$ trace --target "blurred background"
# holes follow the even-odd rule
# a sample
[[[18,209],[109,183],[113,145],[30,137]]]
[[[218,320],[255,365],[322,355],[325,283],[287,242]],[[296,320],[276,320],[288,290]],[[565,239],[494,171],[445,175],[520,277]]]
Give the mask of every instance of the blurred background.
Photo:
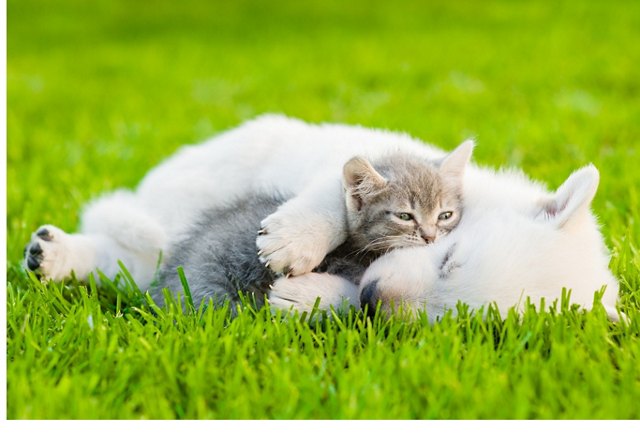
[[[134,186],[147,170],[181,145],[198,142],[263,112],[279,112],[314,122],[335,121],[401,130],[449,150],[470,135],[477,139],[476,161],[487,166],[515,165],[555,188],[574,169],[592,161],[602,172],[601,188],[595,203],[610,244],[637,243],[640,237],[634,218],[638,217],[640,114],[640,2],[636,1],[363,1],[237,1],[8,0],[8,260],[18,261],[30,232],[42,223],[54,223],[67,230],[75,229],[79,207],[92,197],[117,187]]]

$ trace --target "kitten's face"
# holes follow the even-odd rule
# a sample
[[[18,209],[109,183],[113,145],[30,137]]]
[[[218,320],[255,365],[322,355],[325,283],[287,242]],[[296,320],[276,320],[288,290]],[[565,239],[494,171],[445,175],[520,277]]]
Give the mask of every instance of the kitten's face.
[[[363,208],[364,213],[363,224],[360,229],[368,244],[367,250],[383,252],[395,248],[428,244],[433,242],[439,237],[445,235],[458,224],[462,210],[460,195],[454,190],[450,190],[437,178],[430,178],[431,188],[429,192],[407,188],[405,184],[389,184],[388,190]]]
[[[423,159],[399,153],[379,160],[373,166],[361,158],[355,158],[345,165],[345,187],[347,195],[347,213],[350,236],[360,250],[382,254],[392,249],[429,244],[454,229],[460,220],[462,211],[462,174],[471,152],[471,147],[463,147],[453,152],[438,166]]]

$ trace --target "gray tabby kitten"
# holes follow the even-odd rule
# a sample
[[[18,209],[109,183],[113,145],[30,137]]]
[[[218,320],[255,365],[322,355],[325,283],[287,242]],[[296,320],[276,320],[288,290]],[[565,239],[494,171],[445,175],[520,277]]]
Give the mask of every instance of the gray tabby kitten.
[[[151,294],[155,303],[161,306],[165,303],[162,289],[166,288],[174,295],[179,292],[184,294],[184,289],[176,268],[182,266],[196,308],[211,297],[214,304],[219,305],[230,299],[230,309],[235,314],[236,303],[240,303],[239,291],[248,294],[253,294],[258,308],[264,304],[264,295],[276,278],[276,274],[262,264],[256,254],[255,239],[261,220],[277,210],[278,206],[287,200],[282,197],[265,194],[251,196],[237,201],[224,208],[213,208],[203,213],[194,225],[188,236],[171,247],[173,254],[160,269],[157,281]],[[328,255],[323,262],[315,271],[335,274],[354,282],[358,282],[367,266],[373,259],[366,255],[360,256],[352,255],[357,249],[348,240]]]
[[[370,164],[366,159],[359,157],[352,158],[344,167],[344,179],[346,198],[348,234],[354,244],[366,251],[381,254],[396,248],[430,244],[456,227],[462,214],[462,174],[470,155],[470,150],[460,153],[456,150],[443,160],[439,167],[425,160],[406,154],[391,154]]]
[[[335,274],[357,284],[368,265],[381,254],[396,248],[428,244],[452,230],[459,222],[462,211],[462,174],[471,154],[471,149],[456,150],[439,162],[433,162],[405,153],[392,153],[371,163],[362,157],[355,157],[346,163],[343,170],[348,237],[344,243],[326,256],[323,262],[313,271]],[[163,288],[169,289],[172,294],[184,293],[183,285],[176,271],[179,266],[183,268],[196,307],[210,297],[215,305],[221,304],[228,298],[232,312],[240,300],[238,292],[253,293],[258,306],[262,305],[270,284],[276,279],[276,275],[261,263],[256,252],[255,239],[262,220],[277,210],[287,197],[262,194],[241,199],[226,207],[209,209],[200,216],[186,238],[173,245],[170,250],[173,254],[161,268],[152,295],[155,302],[161,306],[164,302]]]

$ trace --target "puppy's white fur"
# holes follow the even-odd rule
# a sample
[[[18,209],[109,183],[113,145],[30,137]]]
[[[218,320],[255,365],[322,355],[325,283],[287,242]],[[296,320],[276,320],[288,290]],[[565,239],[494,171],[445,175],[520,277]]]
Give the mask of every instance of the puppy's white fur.
[[[293,308],[301,312],[312,310],[318,298],[322,299],[318,308],[325,309],[332,307],[337,309],[352,306],[359,306],[358,287],[346,279],[326,273],[309,273],[289,278],[280,278],[275,281],[269,294],[268,300],[272,309],[286,310]]]
[[[81,279],[97,268],[111,277],[118,271],[117,260],[122,260],[142,289],[150,284],[161,250],[167,258],[169,241],[182,235],[202,209],[226,203],[251,192],[282,192],[296,196],[263,222],[268,234],[258,239],[258,247],[274,271],[291,265],[294,276],[306,273],[346,237],[344,196],[341,181],[342,165],[356,154],[372,159],[394,150],[405,150],[432,160],[441,158],[445,152],[402,134],[335,124],[313,125],[281,116],[263,116],[196,146],[186,147],[149,172],[135,192],[117,192],[90,203],[83,215],[80,234],[68,235],[58,231],[56,252],[44,245],[44,262],[56,265],[41,269],[45,277],[60,280],[74,272]],[[597,187],[597,170],[591,166],[571,179],[554,195],[516,171],[492,171],[471,166],[465,170],[465,212],[460,226],[440,243],[425,248],[394,252],[375,263],[364,278],[369,282],[376,279],[386,295],[402,295],[418,307],[435,300],[432,315],[442,308],[452,306],[458,298],[474,304],[495,300],[504,308],[518,303],[520,295],[557,297],[562,286],[573,287],[573,301],[589,307],[595,290],[607,285],[603,301],[612,308],[617,296],[617,285],[607,268],[607,250],[588,207]],[[460,268],[452,271],[446,283],[433,278],[442,251],[453,242],[458,243],[455,260],[467,265],[464,274]],[[346,296],[354,303],[358,295]],[[41,246],[54,241],[40,240]],[[327,288],[346,287],[328,284]]]

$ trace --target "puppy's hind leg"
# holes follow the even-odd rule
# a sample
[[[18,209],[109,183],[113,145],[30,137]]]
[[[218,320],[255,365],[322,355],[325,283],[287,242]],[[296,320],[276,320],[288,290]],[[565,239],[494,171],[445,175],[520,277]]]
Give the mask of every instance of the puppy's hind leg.
[[[35,271],[44,278],[56,281],[60,281],[71,276],[72,271],[79,278],[84,280],[95,267],[96,261],[96,241],[91,237],[80,234],[68,234],[62,230],[52,225],[43,225],[32,234],[31,239],[25,248],[24,267],[29,270]]]
[[[120,271],[118,260],[122,261],[141,289],[147,288],[152,279],[161,252],[165,245],[166,235],[159,222],[146,213],[136,201],[135,197],[131,192],[119,191],[90,203],[83,214],[80,233],[68,234],[54,226],[48,225],[40,227],[33,235],[25,250],[25,267],[41,274],[44,278],[59,281],[69,277],[72,272],[81,280],[86,279],[90,273],[98,269],[111,279]]]

